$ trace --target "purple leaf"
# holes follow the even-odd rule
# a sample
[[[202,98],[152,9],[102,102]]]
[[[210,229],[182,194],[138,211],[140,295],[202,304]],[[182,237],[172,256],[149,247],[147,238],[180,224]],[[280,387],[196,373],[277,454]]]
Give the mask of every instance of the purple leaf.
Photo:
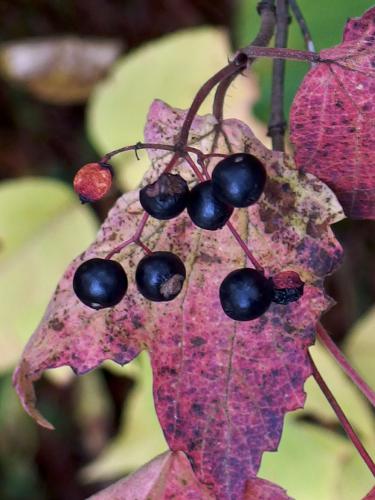
[[[103,257],[116,245],[132,236],[142,215],[137,192],[128,193],[119,199],[103,225],[94,244],[70,265],[62,279],[40,325],[27,346],[14,376],[14,382],[25,409],[43,425],[47,425],[35,408],[35,395],[31,385],[45,369],[67,364],[80,374],[92,369],[107,358],[125,364],[143,349],[150,350],[154,379],[154,395],[157,412],[171,450],[184,452],[190,459],[196,477],[219,498],[246,498],[246,490],[261,483],[254,483],[263,451],[277,449],[286,412],[302,407],[305,399],[304,381],[312,373],[306,351],[315,340],[315,326],[321,314],[331,303],[322,290],[324,277],[335,270],[341,259],[342,250],[328,226],[344,216],[332,191],[312,175],[299,172],[288,156],[268,150],[254,137],[246,125],[236,120],[225,120],[222,133],[217,137],[214,117],[198,117],[193,123],[190,140],[205,153],[212,150],[214,140],[218,151],[227,152],[229,143],[232,152],[249,151],[264,162],[268,175],[266,190],[258,203],[248,209],[236,210],[231,220],[270,276],[282,271],[292,270],[298,273],[305,284],[303,297],[297,302],[284,306],[275,304],[259,319],[248,322],[236,322],[227,317],[221,309],[218,290],[221,282],[229,272],[247,264],[244,254],[227,228],[216,231],[200,230],[192,224],[186,213],[171,221],[148,220],[142,239],[151,249],[173,251],[186,263],[187,277],[182,293],[171,303],[151,303],[141,297],[134,284],[135,267],[143,252],[136,246],[128,247],[117,256],[129,275],[129,290],[123,301],[114,308],[95,311],[79,302],[72,291],[72,275],[82,261],[94,256]],[[160,101],[155,101],[151,107],[145,132],[146,141],[173,143],[178,135],[184,115],[182,111],[171,108]],[[150,155],[153,167],[146,175],[144,182],[155,181],[170,159],[170,153],[153,151]],[[195,179],[184,160],[175,169],[188,181]]]
[[[290,115],[291,139],[295,147],[295,158],[297,166],[304,171],[312,173],[328,184],[337,195],[348,217],[359,219],[375,219],[375,142],[374,137],[375,115],[375,6],[358,18],[350,19],[346,25],[342,43],[335,47],[321,51],[320,56],[325,61],[318,64],[307,74],[294,100]]]

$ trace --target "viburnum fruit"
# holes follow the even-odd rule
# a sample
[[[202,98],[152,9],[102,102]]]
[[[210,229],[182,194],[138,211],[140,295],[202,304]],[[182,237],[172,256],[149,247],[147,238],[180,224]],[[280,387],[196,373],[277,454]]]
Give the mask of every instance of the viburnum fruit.
[[[181,291],[186,276],[186,272],[184,264],[178,256],[170,252],[164,251],[157,251],[142,258],[137,267],[135,278],[138,290],[144,297],[152,301],[162,302],[173,300]]]
[[[251,320],[259,317],[268,309],[272,301],[273,295],[273,289],[271,281],[264,276],[261,272],[254,269],[246,268],[235,270],[228,274],[221,284],[219,293],[222,307],[225,313],[234,320],[245,321]]]
[[[263,165],[255,156],[245,153],[237,153],[229,156],[218,163],[214,169],[212,175],[213,188],[215,196],[223,202],[227,203],[235,207],[247,207],[255,203],[261,195],[264,189],[266,181],[266,171]]]
[[[164,173],[153,183],[147,185],[140,190],[139,197],[140,202],[145,211],[156,219],[163,220],[170,219],[177,216],[186,208],[189,192],[188,184],[179,174]]]
[[[284,271],[277,274],[272,277],[272,281],[274,290],[273,302],[280,304],[285,305],[298,300],[303,295],[304,287],[304,283],[300,278],[299,274],[293,271]]]
[[[85,165],[78,170],[73,181],[74,190],[79,196],[82,203],[98,201],[105,196],[111,188],[113,175],[112,167],[109,164],[101,162],[97,162],[95,163],[90,163]]]
[[[82,263],[77,269],[74,275],[73,282],[73,289],[79,299],[86,305],[94,309],[100,309],[114,306],[119,303],[126,293],[128,285],[127,275],[119,262],[113,260],[97,258],[93,258]]]
[[[214,195],[212,181],[205,181],[194,186],[190,193],[187,206],[188,213],[194,224],[201,228],[209,230],[215,230],[223,227],[230,217],[233,211],[233,207],[220,200]]]

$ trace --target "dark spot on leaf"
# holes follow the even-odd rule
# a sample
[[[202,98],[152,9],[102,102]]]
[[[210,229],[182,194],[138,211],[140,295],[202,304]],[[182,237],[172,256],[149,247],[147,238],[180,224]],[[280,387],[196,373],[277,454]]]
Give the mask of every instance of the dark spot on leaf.
[[[194,347],[198,347],[206,343],[206,340],[204,338],[200,337],[193,337],[190,342]]]
[[[62,331],[64,327],[64,323],[62,322],[57,318],[53,318],[53,319],[49,321],[48,326],[54,330],[58,332]]]
[[[202,405],[201,405],[197,403],[193,403],[191,407],[192,412],[196,414],[197,415],[203,415],[203,410]]]

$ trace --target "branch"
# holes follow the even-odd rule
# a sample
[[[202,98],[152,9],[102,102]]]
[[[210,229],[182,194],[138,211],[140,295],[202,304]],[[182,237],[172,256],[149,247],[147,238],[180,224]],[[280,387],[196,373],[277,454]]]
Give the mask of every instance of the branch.
[[[317,328],[317,335],[320,340],[353,382],[372,405],[375,408],[375,393],[367,384],[355,370],[350,364],[343,354],[332,339],[328,333],[320,323],[318,323]]]
[[[375,476],[375,464],[364,447],[356,433],[330,390],[323,379],[314,362],[309,352],[308,354],[312,368],[312,373],[315,379],[326,398],[339,420],[348,437],[352,442],[373,475]]]
[[[268,135],[272,140],[272,149],[279,151],[284,151],[284,136],[286,128],[286,123],[284,113],[284,93],[285,71],[285,61],[281,59],[276,59],[273,61],[272,84],[271,107],[271,114],[268,129]],[[289,17],[288,0],[276,0],[276,27],[275,48],[285,48],[287,44]]]

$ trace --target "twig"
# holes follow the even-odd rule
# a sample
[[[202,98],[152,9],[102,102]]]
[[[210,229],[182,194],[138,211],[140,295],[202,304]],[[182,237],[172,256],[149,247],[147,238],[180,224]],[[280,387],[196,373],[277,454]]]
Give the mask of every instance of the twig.
[[[363,445],[344,413],[337,401],[323,379],[314,362],[310,354],[308,352],[312,368],[312,373],[315,379],[327,400],[338,418],[345,432],[354,445],[371,472],[375,477],[375,464]]]
[[[311,34],[304,17],[298,5],[296,0],[289,0],[289,4],[292,12],[298,24],[305,42],[306,49],[312,52],[317,52],[314,45]]]
[[[260,47],[250,46],[241,49],[237,52],[237,56],[243,54],[249,58],[267,57],[273,59],[281,59],[301,61],[310,62],[322,62],[319,53],[302,50],[283,48]],[[326,60],[323,62],[331,62],[330,60]]]
[[[285,61],[280,59],[273,60],[272,82],[271,105],[271,114],[268,129],[268,136],[270,136],[272,141],[272,149],[279,151],[284,151],[284,136],[286,127],[286,123],[284,113],[284,92],[285,70]],[[275,48],[285,48],[287,44],[289,17],[288,0],[276,0],[276,25]]]
[[[337,346],[323,326],[318,322],[317,329],[317,333],[320,340],[346,373],[349,377],[371,404],[375,407],[375,393],[367,384],[350,364],[341,351]]]

